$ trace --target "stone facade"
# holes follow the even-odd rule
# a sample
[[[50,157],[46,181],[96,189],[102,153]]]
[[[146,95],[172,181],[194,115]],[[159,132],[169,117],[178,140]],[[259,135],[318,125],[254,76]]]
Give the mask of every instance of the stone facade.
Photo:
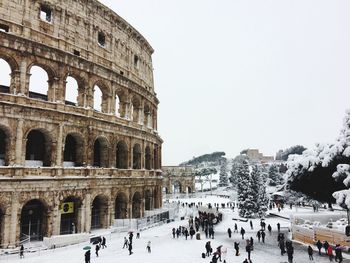
[[[259,162],[266,163],[275,161],[273,156],[265,156],[261,153],[260,153],[258,149],[248,149],[246,153],[246,154],[249,158],[251,160],[255,162]]]
[[[162,166],[163,184],[163,190],[166,194],[183,193],[187,194],[195,192],[195,169],[191,166]]]
[[[18,1],[2,0],[0,4],[0,58],[7,62],[11,70],[9,87],[1,83],[4,76],[0,77],[0,243],[3,248],[16,245],[21,238],[41,239],[45,236],[73,233],[88,232],[93,228],[105,228],[113,225],[114,219],[143,217],[144,211],[162,207],[161,149],[162,141],[157,132],[157,110],[159,102],[154,91],[152,61],[153,49],[140,33],[115,13],[95,0],[22,0]],[[48,92],[39,94],[30,90],[32,66],[41,67],[47,74]],[[67,77],[73,77],[77,83],[77,101],[73,103],[66,100]],[[94,109],[96,86],[102,91],[100,111]],[[65,212],[62,205],[73,206]]]

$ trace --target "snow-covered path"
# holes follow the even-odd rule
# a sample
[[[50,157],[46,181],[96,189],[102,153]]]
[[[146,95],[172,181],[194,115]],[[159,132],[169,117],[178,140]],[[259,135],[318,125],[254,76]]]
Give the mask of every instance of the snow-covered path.
[[[201,233],[202,240],[189,239],[186,241],[182,236],[178,239],[173,239],[171,235],[171,228],[181,226],[179,225],[188,226],[187,220],[175,222],[141,232],[141,239],[134,239],[133,246],[133,254],[129,257],[127,249],[122,249],[124,234],[113,234],[107,237],[107,248],[100,251],[100,257],[96,257],[92,248],[91,263],[99,262],[108,263],[116,262],[145,263],[153,262],[170,263],[209,263],[211,258],[201,259],[201,253],[205,251],[204,247],[207,240]],[[255,242],[254,246],[254,250],[251,255],[252,263],[274,263],[287,262],[287,256],[281,256],[277,246],[276,225],[279,221],[282,227],[289,227],[289,221],[278,218],[267,218],[266,223],[271,225],[274,233],[270,236],[267,232],[265,245],[257,242],[256,231],[258,230],[259,220],[253,220],[255,230],[250,230],[249,223],[237,222],[239,228],[242,226],[246,231],[246,238],[253,237]],[[213,249],[221,245],[227,248],[226,263],[236,262],[241,263],[246,258],[245,243],[239,234],[235,233],[231,239],[228,238],[227,229],[229,226],[233,231],[235,222],[231,219],[238,216],[229,209],[223,209],[224,219],[215,229],[215,239],[211,241]],[[44,251],[40,253],[26,254],[24,259],[19,260],[18,256],[13,255],[0,258],[0,261],[5,262],[39,263],[44,262],[57,263],[55,262],[73,263],[84,262],[84,252],[83,247],[90,244],[86,243],[53,250]],[[293,263],[304,263],[309,262],[305,246],[300,245],[293,243],[295,250],[294,259]],[[237,257],[234,254],[233,241],[240,241],[240,249],[241,255]],[[319,257],[315,251],[314,256],[314,262],[321,263],[330,262],[326,256]],[[146,249],[146,245],[149,240],[152,244],[152,253],[147,253]]]

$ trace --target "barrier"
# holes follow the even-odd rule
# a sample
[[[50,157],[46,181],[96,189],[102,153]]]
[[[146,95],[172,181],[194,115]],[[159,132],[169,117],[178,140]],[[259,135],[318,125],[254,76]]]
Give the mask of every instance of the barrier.
[[[76,244],[84,242],[89,241],[90,235],[86,233],[78,233],[80,234],[61,235],[48,237],[44,237],[44,238],[43,242],[46,247],[51,248],[63,247],[64,246]]]

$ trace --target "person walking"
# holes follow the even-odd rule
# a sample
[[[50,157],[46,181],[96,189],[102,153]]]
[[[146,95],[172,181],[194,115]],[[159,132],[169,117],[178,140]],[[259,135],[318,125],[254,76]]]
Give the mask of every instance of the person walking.
[[[187,228],[186,228],[184,232],[184,234],[187,241],[187,238],[189,234]]]
[[[254,241],[252,237],[250,237],[250,242],[251,250],[254,250]]]
[[[192,240],[195,233],[195,231],[193,227],[191,225],[189,233],[191,238]]]
[[[280,223],[278,221],[277,225],[277,229],[279,233],[280,231]]]
[[[132,244],[133,237],[133,233],[131,231],[129,234],[129,244]]]
[[[95,251],[96,257],[100,256],[99,255],[98,253],[100,249],[100,245],[98,244],[96,244]]]
[[[340,244],[336,244],[335,251],[335,261],[341,263],[343,260],[342,254],[342,250]]]
[[[235,232],[238,233],[238,228],[237,223],[235,223],[234,228],[234,234]]]
[[[129,255],[133,254],[132,249],[132,243],[129,243],[128,249],[129,251]]]
[[[244,239],[245,230],[244,230],[242,226],[240,232],[242,236],[243,241]]]
[[[87,251],[86,251],[84,256],[85,258],[85,263],[90,263],[91,253],[91,251],[89,250]]]
[[[309,245],[307,250],[309,257],[310,261],[313,261],[313,250],[311,246]]]
[[[324,250],[325,248],[325,252],[327,255],[329,244],[326,240],[323,244]]]
[[[229,227],[227,231],[229,238],[231,238],[232,232],[232,231]]]
[[[246,251],[248,255],[248,260],[250,260],[250,256],[252,248],[249,240],[247,240],[246,249]]]
[[[210,256],[211,254],[211,246],[210,241],[207,241],[205,246],[206,252],[206,256]]]
[[[272,228],[270,224],[269,224],[267,228],[268,228],[269,234],[271,235]]]
[[[173,238],[175,238],[176,232],[175,228],[173,228],[172,231]]]
[[[101,244],[102,248],[102,249],[107,247],[106,244],[106,239],[103,235],[102,240]]]
[[[333,261],[333,251],[332,246],[328,246],[326,254],[328,255],[329,259],[329,261]]]
[[[24,258],[24,248],[23,243],[20,248],[20,253],[19,251],[20,258]]]
[[[128,243],[129,243],[127,238],[125,237],[124,236],[124,239],[123,250],[125,247],[128,248]]]
[[[319,255],[321,255],[321,250],[323,245],[322,244],[320,240],[318,240],[316,244],[317,247],[319,252]],[[327,254],[327,251],[326,252]]]
[[[146,248],[149,254],[150,252],[151,254],[151,241],[148,241],[147,244]]]
[[[266,234],[265,231],[261,231],[261,234],[262,242],[265,243],[265,238]]]
[[[253,229],[253,224],[252,220],[250,220],[250,225],[252,231]]]
[[[260,242],[261,236],[261,232],[260,229],[257,233],[257,235],[256,235],[258,239],[259,244]]]
[[[236,252],[235,256],[239,256],[239,242],[234,242],[234,248]]]
[[[288,260],[289,263],[293,263],[293,259],[294,249],[291,243],[290,243],[287,248],[287,252]]]

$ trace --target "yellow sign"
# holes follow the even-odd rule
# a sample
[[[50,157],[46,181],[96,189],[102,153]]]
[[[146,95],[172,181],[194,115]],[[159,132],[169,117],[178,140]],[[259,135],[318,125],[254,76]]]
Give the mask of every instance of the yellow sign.
[[[61,214],[67,214],[74,213],[74,202],[64,202],[66,203],[62,203],[61,206]]]

